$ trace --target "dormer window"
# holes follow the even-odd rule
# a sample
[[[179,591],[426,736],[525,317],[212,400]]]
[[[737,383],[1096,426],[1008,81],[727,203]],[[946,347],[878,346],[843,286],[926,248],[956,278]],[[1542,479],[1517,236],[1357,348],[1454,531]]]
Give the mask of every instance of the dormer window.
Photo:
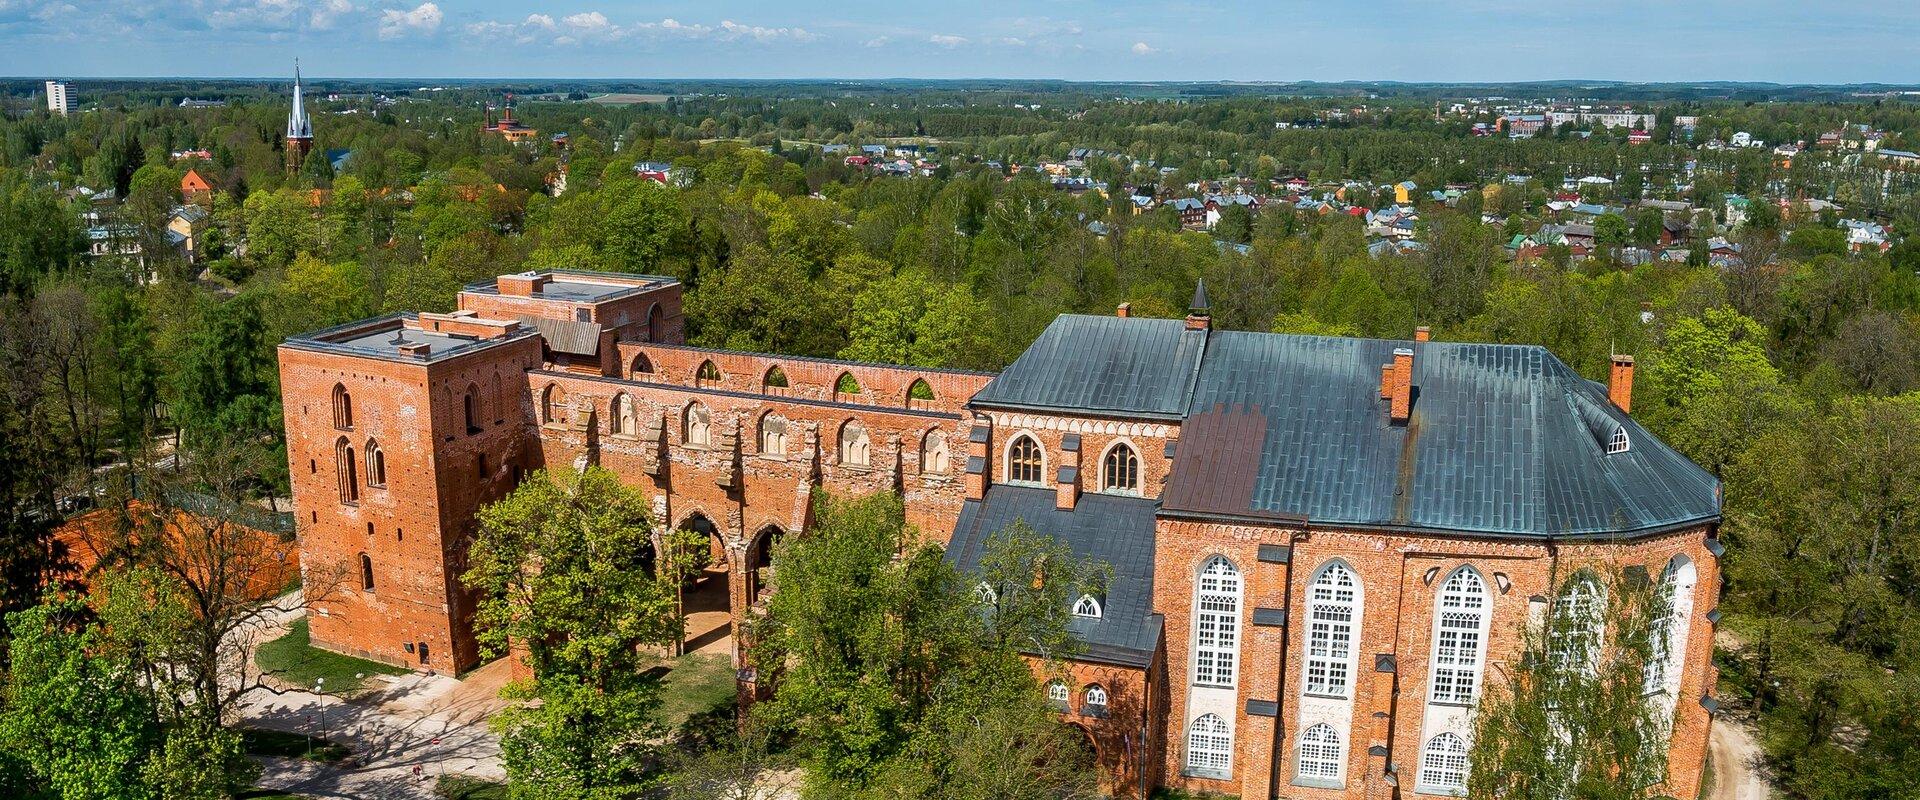
[[[1627,452],[1630,448],[1630,440],[1624,426],[1618,426],[1614,430],[1606,446],[1606,453],[1613,454]]]
[[[1077,617],[1099,619],[1102,615],[1102,606],[1098,599],[1090,594],[1082,594],[1073,607],[1073,614]]]

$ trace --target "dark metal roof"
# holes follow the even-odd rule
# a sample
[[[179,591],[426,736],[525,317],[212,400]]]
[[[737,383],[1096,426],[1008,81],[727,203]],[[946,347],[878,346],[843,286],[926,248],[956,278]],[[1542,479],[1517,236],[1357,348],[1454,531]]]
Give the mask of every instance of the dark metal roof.
[[[1538,346],[1396,341],[1216,331],[1209,340],[1163,503],[1168,512],[1307,519],[1314,524],[1535,536],[1627,534],[1716,519],[1720,513],[1717,480],[1657,439],[1609,402],[1605,391]],[[1380,371],[1399,347],[1414,347],[1412,418],[1404,425],[1390,424],[1387,401],[1379,397]],[[1632,446],[1626,453],[1607,454],[1607,442],[1616,428],[1625,429]]]
[[[538,330],[545,340],[549,349],[555,352],[584,356],[597,356],[602,329],[600,323],[551,319],[534,315],[522,314],[516,317],[523,324]]]
[[[1080,413],[1128,415],[1175,419],[1186,414],[1188,396],[1205,347],[1206,331],[1189,331],[1182,320],[1062,315],[1010,366],[974,395],[970,406],[1011,409],[1062,409]]]
[[[1159,642],[1162,620],[1152,612],[1156,504],[1150,499],[1097,494],[1082,495],[1072,511],[1056,509],[1054,490],[994,484],[983,499],[964,502],[945,556],[963,571],[977,571],[989,537],[1017,520],[1025,520],[1033,529],[1066,544],[1078,557],[1103,562],[1113,569],[1100,619],[1073,618],[1070,629],[1085,646],[1076,658],[1143,668],[1148,666]]]

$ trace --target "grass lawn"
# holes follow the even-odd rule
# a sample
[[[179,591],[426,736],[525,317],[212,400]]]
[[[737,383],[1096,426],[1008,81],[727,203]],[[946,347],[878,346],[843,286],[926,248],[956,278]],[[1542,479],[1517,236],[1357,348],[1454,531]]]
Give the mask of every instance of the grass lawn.
[[[736,678],[729,655],[722,653],[696,653],[679,657],[668,664],[670,670],[665,677],[662,694],[661,719],[672,729],[676,729],[690,717],[722,705],[730,705],[736,698]]]
[[[362,688],[364,680],[355,675],[403,675],[406,670],[371,661],[338,654],[312,647],[307,619],[296,620],[286,635],[260,645],[255,654],[255,662],[261,670],[293,685],[308,688],[314,687],[317,678],[324,678],[325,692],[331,694],[349,694]]]
[[[262,729],[241,729],[243,751],[250,755],[300,758],[323,763],[337,762],[350,754],[346,747],[318,737],[309,738],[300,734]]]
[[[508,796],[505,784],[458,776],[442,776],[435,785],[437,793],[448,800],[505,800]]]

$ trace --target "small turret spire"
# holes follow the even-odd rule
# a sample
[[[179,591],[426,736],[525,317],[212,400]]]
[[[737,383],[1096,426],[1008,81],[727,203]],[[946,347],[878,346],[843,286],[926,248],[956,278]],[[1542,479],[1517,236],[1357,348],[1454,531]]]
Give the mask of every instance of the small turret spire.
[[[1190,311],[1185,321],[1186,330],[1209,330],[1211,325],[1209,303],[1206,293],[1203,279],[1197,283],[1194,295],[1190,304]]]

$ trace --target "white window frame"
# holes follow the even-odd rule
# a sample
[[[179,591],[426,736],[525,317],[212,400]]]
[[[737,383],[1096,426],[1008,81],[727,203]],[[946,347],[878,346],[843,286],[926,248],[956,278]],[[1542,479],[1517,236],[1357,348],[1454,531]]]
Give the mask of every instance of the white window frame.
[[[1303,692],[1308,695],[1348,700],[1352,698],[1364,605],[1364,591],[1358,575],[1345,561],[1333,560],[1319,568],[1307,589],[1308,602],[1303,665]]]
[[[1630,438],[1624,426],[1616,426],[1606,447],[1606,451],[1608,455],[1628,452],[1631,447]]]
[[[1300,735],[1296,745],[1296,784],[1332,788],[1338,788],[1344,784],[1345,743],[1338,730],[1330,723],[1320,722],[1306,727]]]
[[[1186,741],[1185,773],[1193,776],[1225,779],[1231,775],[1234,743],[1233,731],[1226,719],[1217,714],[1207,713],[1194,718],[1189,724]]]
[[[1108,706],[1109,696],[1106,690],[1098,684],[1088,684],[1083,691],[1085,705],[1103,710]]]
[[[988,583],[982,580],[975,588],[975,593],[982,603],[991,606],[997,605],[998,598],[997,591]]]
[[[1072,612],[1074,616],[1083,618],[1098,619],[1102,617],[1103,608],[1099,600],[1091,594],[1084,594],[1079,597],[1074,606]]]
[[[1192,683],[1197,686],[1232,688],[1236,686],[1244,576],[1237,566],[1223,555],[1215,555],[1204,561],[1195,579],[1194,604],[1194,634]]]
[[[1048,702],[1061,707],[1065,707],[1070,703],[1071,691],[1063,681],[1056,679],[1049,682],[1047,686]]]
[[[1555,659],[1561,668],[1576,668],[1590,676],[1596,672],[1605,634],[1605,620],[1608,604],[1607,592],[1599,578],[1589,570],[1581,570],[1573,575],[1562,590],[1554,611],[1556,617],[1549,620],[1549,657]],[[1569,615],[1576,621],[1568,624],[1584,626],[1562,628],[1557,615]],[[1566,640],[1576,637],[1577,641]]]
[[[1646,670],[1644,690],[1646,694],[1666,693],[1671,698],[1677,695],[1689,639],[1694,595],[1698,579],[1697,567],[1684,555],[1675,555],[1662,570],[1659,587],[1665,598],[1662,616],[1653,625],[1652,648]]]
[[[1479,572],[1470,565],[1463,565],[1450,574],[1437,594],[1434,611],[1432,666],[1429,703],[1472,706],[1477,699],[1485,657],[1491,612],[1492,596]]]
[[[1460,736],[1452,732],[1442,732],[1430,738],[1423,746],[1415,791],[1426,794],[1461,796],[1465,794],[1467,776],[1470,766],[1466,741]]]

